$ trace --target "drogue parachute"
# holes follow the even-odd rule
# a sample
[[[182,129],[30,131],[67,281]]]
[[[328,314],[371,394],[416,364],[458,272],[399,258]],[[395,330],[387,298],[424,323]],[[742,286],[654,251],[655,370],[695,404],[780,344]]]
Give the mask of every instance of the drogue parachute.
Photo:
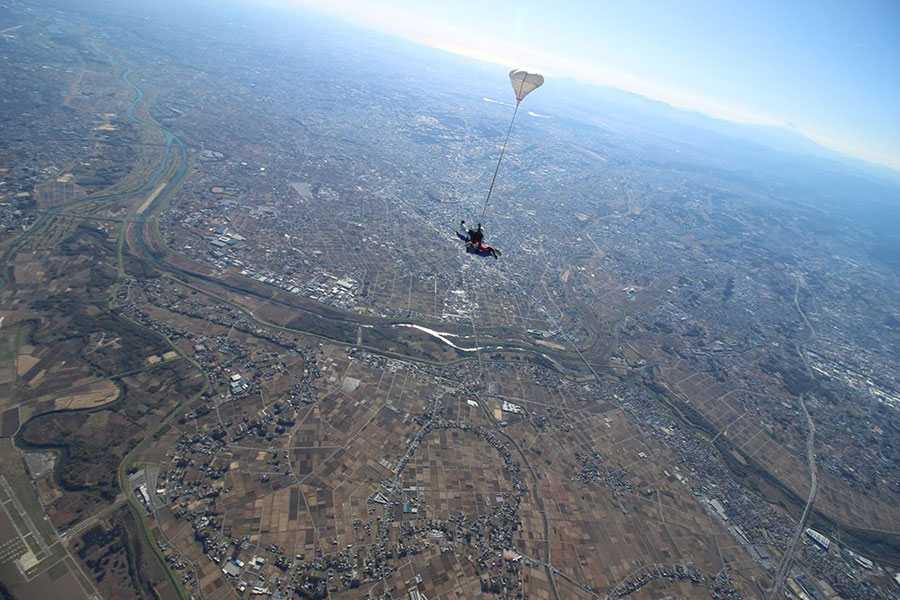
[[[509,74],[510,81],[516,97],[516,104],[494,173],[492,178],[481,216],[484,217],[506,148],[507,144],[520,103],[529,94],[538,88],[544,83],[544,79],[542,75],[535,73],[529,73],[523,70],[513,69]]]
[[[512,70],[509,74],[510,80],[516,96],[517,104],[521,102],[525,97],[544,83],[544,79],[542,75],[534,73],[529,73],[522,70]]]

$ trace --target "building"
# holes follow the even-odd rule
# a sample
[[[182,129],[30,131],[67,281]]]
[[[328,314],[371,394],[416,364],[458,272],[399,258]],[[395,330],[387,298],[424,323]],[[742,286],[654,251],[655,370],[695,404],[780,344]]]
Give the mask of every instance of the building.
[[[831,541],[826,537],[822,534],[808,527],[805,531],[808,536],[816,543],[826,550],[830,547]]]
[[[233,577],[237,577],[241,574],[241,569],[236,563],[229,561],[222,569],[223,573],[227,576]]]

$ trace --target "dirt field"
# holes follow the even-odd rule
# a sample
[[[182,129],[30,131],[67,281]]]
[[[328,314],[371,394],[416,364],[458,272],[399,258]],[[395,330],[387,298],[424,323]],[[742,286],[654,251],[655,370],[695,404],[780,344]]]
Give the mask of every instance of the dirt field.
[[[534,342],[538,345],[547,347],[552,349],[561,350],[565,350],[565,347],[559,344],[542,340],[537,340]]]
[[[19,409],[16,407],[3,412],[0,418],[0,437],[11,437],[15,433],[19,426]]]
[[[17,330],[4,331],[0,336],[0,383],[8,383],[13,381],[14,377],[14,362],[17,340]]]
[[[40,359],[29,354],[19,354],[17,360],[17,375],[20,377],[24,376],[31,368],[40,362]]]
[[[67,568],[66,563],[61,563],[56,567],[49,569],[30,582],[15,589],[16,598],[23,600],[45,600],[49,598],[64,598],[74,600],[87,599],[88,597],[71,571]]]
[[[147,210],[159,194],[165,187],[165,184],[160,184],[146,199],[141,205],[138,209],[137,214],[141,214]]]
[[[117,386],[111,382],[103,380],[84,388],[77,393],[56,398],[54,402],[54,407],[56,410],[93,408],[107,404],[117,399],[119,395],[119,390]]]

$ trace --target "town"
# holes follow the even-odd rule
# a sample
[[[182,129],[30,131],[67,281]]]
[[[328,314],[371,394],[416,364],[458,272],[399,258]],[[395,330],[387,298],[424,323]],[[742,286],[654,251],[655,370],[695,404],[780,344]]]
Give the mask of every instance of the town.
[[[227,20],[210,22],[199,5],[174,8],[169,0],[134,7],[13,0],[1,8],[4,146],[0,154],[0,349],[0,591],[16,598],[509,598],[888,599],[900,591],[900,425],[900,319],[896,265],[883,258],[875,204],[849,208],[844,193],[874,198],[888,188],[851,173],[819,181],[808,163],[705,130],[647,122],[608,99],[593,117],[550,85],[520,113],[487,212],[482,205],[512,108],[504,71],[437,50],[360,34],[333,22],[232,7]],[[455,233],[461,222],[482,224],[500,259],[470,255]]]

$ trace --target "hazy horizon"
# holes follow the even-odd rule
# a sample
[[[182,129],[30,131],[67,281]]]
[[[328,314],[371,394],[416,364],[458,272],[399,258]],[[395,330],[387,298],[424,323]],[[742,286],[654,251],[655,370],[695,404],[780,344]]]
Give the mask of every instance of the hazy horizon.
[[[397,37],[489,63],[538,69],[551,79],[557,77],[621,89],[678,108],[729,121],[778,127],[802,136],[838,153],[900,171],[900,120],[893,115],[900,102],[900,72],[892,57],[900,55],[900,41],[888,29],[900,8],[883,2],[868,2],[860,9],[835,3],[786,5],[722,6],[705,0],[672,6],[661,3],[621,6],[572,0],[559,9],[549,9],[536,2],[498,3],[487,6],[467,1],[450,6],[394,0],[373,5],[360,1],[281,0]]]

